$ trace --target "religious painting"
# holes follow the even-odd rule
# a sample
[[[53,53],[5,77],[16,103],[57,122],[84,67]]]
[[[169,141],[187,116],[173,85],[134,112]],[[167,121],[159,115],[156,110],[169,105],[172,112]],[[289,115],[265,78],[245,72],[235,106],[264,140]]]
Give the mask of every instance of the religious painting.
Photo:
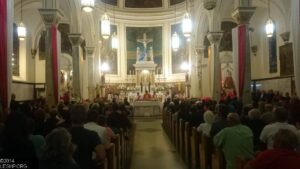
[[[176,31],[179,37],[180,41],[180,43],[178,51],[173,51],[172,49],[172,72],[173,74],[180,73],[184,73],[185,71],[181,69],[181,65],[184,61],[188,61],[189,57],[188,59],[187,41],[183,34],[181,26],[181,23],[173,25],[171,25],[171,33],[170,37]]]
[[[173,5],[184,2],[186,0],[170,0],[170,5]]]
[[[39,52],[39,60],[45,60],[46,54],[46,46],[45,42],[46,44],[45,40],[46,36],[46,31],[42,31],[40,36],[39,45],[39,50],[38,48]]]
[[[280,61],[280,74],[281,76],[294,75],[294,71],[293,56],[293,50],[292,43],[288,43],[284,45],[279,47]]]
[[[127,74],[129,74],[135,70],[134,66],[133,66],[136,62],[153,61],[156,65],[157,63],[157,69],[159,69],[158,73],[161,73],[162,67],[162,27],[126,27],[126,34],[127,56]]]
[[[130,8],[153,8],[162,7],[162,0],[125,0],[125,7]]]
[[[225,21],[221,23],[221,30],[223,31],[223,35],[221,40],[219,49],[220,53],[222,51],[232,51],[232,29],[236,27],[237,25],[236,23],[228,21]]]
[[[118,4],[118,0],[101,0],[102,2],[110,5],[117,6]]]
[[[113,49],[112,48],[111,44],[112,44],[111,40],[112,42],[111,36],[110,37],[109,39],[103,39],[102,37],[101,55],[101,63],[107,63],[109,65],[110,69],[108,73],[109,74],[113,74],[117,75],[118,73],[118,55],[117,50]],[[118,34],[117,27],[116,25],[111,25],[111,35],[114,33]]]
[[[61,51],[62,53],[66,53],[72,56],[72,45],[69,39],[68,35],[70,32],[70,25],[65,23],[62,23],[58,25],[58,29],[61,35]]]
[[[19,68],[19,50],[20,46],[19,41],[17,30],[17,26],[14,22],[13,27],[13,48],[12,65],[12,72],[13,76],[18,76],[20,75]]]
[[[276,73],[277,71],[277,47],[276,36],[276,32],[274,29],[274,36],[268,38],[269,50],[269,73]]]

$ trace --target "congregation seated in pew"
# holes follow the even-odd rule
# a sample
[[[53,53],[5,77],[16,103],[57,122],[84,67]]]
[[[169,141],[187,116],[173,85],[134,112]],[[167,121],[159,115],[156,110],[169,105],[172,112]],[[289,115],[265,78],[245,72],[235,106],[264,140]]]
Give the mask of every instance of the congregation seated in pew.
[[[248,159],[252,158],[254,153],[253,150],[253,135],[251,129],[241,124],[239,115],[236,113],[229,113],[227,117],[228,127],[226,127],[219,132],[213,139],[214,143],[216,146],[221,148],[224,153],[224,154],[226,161],[226,169],[235,169],[236,167],[236,157],[239,155],[244,157]]]

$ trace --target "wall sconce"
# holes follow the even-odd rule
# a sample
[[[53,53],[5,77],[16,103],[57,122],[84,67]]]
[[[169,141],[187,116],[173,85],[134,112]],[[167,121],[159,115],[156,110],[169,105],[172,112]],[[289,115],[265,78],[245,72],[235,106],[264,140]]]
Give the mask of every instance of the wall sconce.
[[[257,55],[258,47],[257,45],[253,45],[252,47],[251,45],[251,50],[255,57]]]
[[[37,49],[31,49],[32,60],[33,58],[34,60],[37,53]]]

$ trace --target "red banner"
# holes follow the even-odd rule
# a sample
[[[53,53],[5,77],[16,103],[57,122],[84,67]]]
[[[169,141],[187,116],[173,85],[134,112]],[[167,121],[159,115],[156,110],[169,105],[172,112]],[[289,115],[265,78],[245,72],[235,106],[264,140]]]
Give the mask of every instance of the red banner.
[[[53,81],[53,85],[55,100],[57,104],[58,102],[58,71],[58,66],[57,45],[57,29],[56,25],[53,25],[51,29],[51,33],[52,53],[52,67]]]
[[[239,97],[242,98],[243,94],[244,85],[245,75],[245,65],[246,43],[246,29],[247,29],[246,25],[242,25],[238,26],[238,59],[239,67],[238,65],[239,72],[238,76],[239,88],[238,87],[239,93]]]
[[[1,110],[1,107],[3,112],[7,112],[9,106],[8,105],[8,76],[7,53],[7,4],[6,0],[0,0],[0,108]]]

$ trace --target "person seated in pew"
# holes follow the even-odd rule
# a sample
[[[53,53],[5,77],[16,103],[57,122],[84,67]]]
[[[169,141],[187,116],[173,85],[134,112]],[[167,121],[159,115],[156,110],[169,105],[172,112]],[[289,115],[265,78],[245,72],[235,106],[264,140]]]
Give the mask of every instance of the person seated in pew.
[[[253,136],[252,132],[250,128],[241,124],[239,115],[236,113],[229,113],[227,117],[228,127],[225,128],[220,131],[213,139],[215,146],[220,147],[224,153],[225,158],[226,162],[226,169],[236,169],[236,159],[237,155],[242,156],[246,159],[251,159],[253,156]]]
[[[220,104],[215,108],[219,111],[215,111],[217,112],[217,114],[216,118],[213,124],[212,125],[210,132],[210,136],[213,137],[220,131],[224,128],[227,127],[227,122],[226,118],[229,112],[229,106],[228,106],[224,104]]]
[[[84,128],[89,130],[94,131],[96,132],[100,139],[102,144],[107,148],[110,146],[110,142],[108,140],[107,132],[106,128],[97,124],[98,116],[99,112],[98,112],[95,110],[89,110],[87,114],[87,123],[84,124]]]
[[[274,149],[264,151],[258,154],[256,158],[248,162],[244,168],[245,169],[299,169],[300,167],[300,154],[295,151],[295,149],[299,144],[299,140],[296,134],[292,131],[288,129],[279,129],[277,133],[275,134],[274,139]]]
[[[96,132],[86,129],[83,127],[86,117],[86,110],[84,106],[82,105],[75,105],[71,110],[70,114],[71,114],[72,127],[71,127],[69,131],[72,137],[72,142],[76,145],[76,149],[73,155],[74,160],[76,161],[80,168],[85,169],[96,169],[98,164],[104,162],[106,154],[105,153],[105,148],[101,143],[101,141],[98,136]]]
[[[204,123],[202,123],[197,127],[197,131],[202,133],[209,137],[210,137],[210,133],[211,127],[215,119],[215,116],[213,112],[209,110],[205,112],[203,116],[204,120]]]
[[[273,140],[274,136],[280,128],[281,129],[288,129],[296,133],[297,131],[296,127],[287,123],[288,117],[288,111],[284,108],[282,107],[278,107],[274,109],[274,118],[276,122],[270,124],[265,126],[262,131],[260,135],[260,140],[264,143],[265,143],[268,149],[272,149],[273,147]]]
[[[248,113],[248,118],[246,119],[244,119],[243,124],[247,126],[251,129],[253,133],[253,138],[254,148],[255,152],[257,150],[262,150],[262,143],[259,138],[261,132],[264,127],[265,127],[266,123],[260,119],[260,113],[259,109],[251,109]]]
[[[39,160],[39,169],[80,169],[79,167],[74,160],[72,156],[73,153],[76,147],[72,144],[71,137],[70,133],[65,129],[61,127],[58,128],[54,129],[46,136],[46,143],[43,147],[41,152],[41,156]]]

